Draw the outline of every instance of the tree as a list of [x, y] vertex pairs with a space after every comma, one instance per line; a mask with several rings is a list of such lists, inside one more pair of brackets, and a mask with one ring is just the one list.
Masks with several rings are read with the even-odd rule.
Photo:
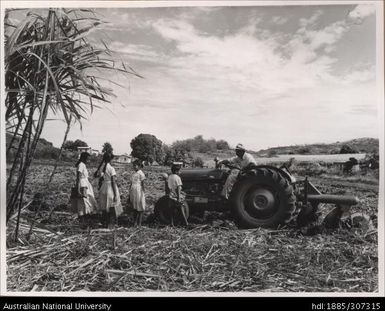
[[204, 162], [202, 158], [200, 157], [196, 157], [193, 162], [194, 167], [202, 167], [204, 166]]
[[102, 153], [113, 153], [113, 149], [112, 146], [109, 142], [105, 142], [103, 145], [102, 149]]
[[73, 151], [74, 149], [74, 141], [70, 140], [67, 140], [63, 145], [63, 149], [66, 150], [68, 150]]
[[88, 144], [85, 142], [79, 139], [78, 139], [74, 141], [73, 148], [72, 150], [75, 151], [79, 150], [78, 149], [78, 147], [88, 147]]
[[164, 152], [163, 143], [153, 135], [149, 134], [140, 134], [132, 140], [130, 144], [132, 150], [131, 155], [143, 161], [145, 161], [151, 164], [155, 161], [161, 164], [164, 160], [165, 155]]
[[67, 141], [63, 144], [63, 149], [73, 151], [77, 151], [77, 148], [80, 147], [88, 147], [88, 144], [85, 142], [79, 139], [78, 139], [74, 141], [69, 140]]
[[310, 148], [307, 146], [301, 146], [303, 147], [299, 147], [297, 151], [298, 154], [310, 154], [311, 152]]
[[218, 140], [216, 143], [216, 148], [219, 150], [229, 150], [230, 148], [230, 147], [227, 141], [223, 140]]
[[226, 141], [222, 140], [216, 140], [212, 138], [208, 140], [204, 139], [202, 135], [198, 135], [193, 138], [183, 140], [179, 140], [174, 142], [171, 147], [177, 149], [182, 149], [187, 152], [199, 152], [201, 153], [214, 152], [217, 150], [226, 150], [230, 149], [229, 145]]
[[164, 158], [162, 164], [163, 162], [163, 165], [169, 166], [171, 165], [173, 161], [173, 157], [172, 150], [170, 147], [164, 144], [163, 146], [163, 150]]
[[340, 154], [351, 154], [358, 153], [358, 151], [352, 147], [348, 145], [343, 145], [340, 150]]
[[270, 157], [274, 157], [278, 156], [278, 154], [277, 150], [271, 149], [273, 150], [269, 150], [268, 153], [268, 155], [266, 156]]
[[34, 157], [34, 158], [39, 159], [55, 159], [58, 157], [59, 153], [59, 149], [52, 146], [46, 145], [40, 145], [42, 146], [38, 146], [35, 152]]

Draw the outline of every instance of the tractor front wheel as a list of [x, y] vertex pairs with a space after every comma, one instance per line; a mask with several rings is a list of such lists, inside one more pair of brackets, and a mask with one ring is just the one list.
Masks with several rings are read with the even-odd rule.
[[240, 228], [255, 228], [259, 227], [268, 228], [275, 228], [288, 222], [291, 218], [295, 210], [295, 198], [292, 187], [286, 178], [277, 171], [267, 168], [255, 168], [248, 176], [241, 179], [235, 184], [230, 196], [231, 209], [237, 223]]

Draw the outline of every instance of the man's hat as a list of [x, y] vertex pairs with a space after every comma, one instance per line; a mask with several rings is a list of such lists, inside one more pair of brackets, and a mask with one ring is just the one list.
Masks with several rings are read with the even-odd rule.
[[238, 150], [246, 151], [246, 150], [242, 144], [237, 144], [235, 149]]

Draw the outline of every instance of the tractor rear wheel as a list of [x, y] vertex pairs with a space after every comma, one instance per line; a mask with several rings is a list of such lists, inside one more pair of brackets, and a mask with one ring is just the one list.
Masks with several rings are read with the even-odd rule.
[[237, 223], [240, 228], [255, 228], [259, 227], [268, 228], [275, 228], [288, 222], [291, 218], [295, 210], [295, 198], [292, 187], [286, 178], [276, 171], [268, 168], [257, 168], [249, 172], [248, 176], [241, 179], [234, 185], [230, 199], [231, 205], [231, 209]]
[[[180, 224], [184, 224], [183, 217], [180, 210], [176, 211], [175, 213], [176, 206], [172, 206], [173, 202], [169, 202], [172, 200], [167, 196], [162, 196], [155, 204], [154, 209], [154, 213], [156, 217], [162, 224], [169, 225], [171, 224], [171, 218], [173, 213], [174, 219], [174, 224], [176, 225]], [[183, 203], [182, 207], [185, 213], [187, 220], [189, 217], [189, 208], [187, 204], [187, 202], [183, 202]]]

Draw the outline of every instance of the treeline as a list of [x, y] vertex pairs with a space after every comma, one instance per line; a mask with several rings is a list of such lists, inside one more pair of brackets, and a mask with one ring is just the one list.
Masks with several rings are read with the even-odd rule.
[[[150, 134], [141, 134], [131, 140], [130, 144], [132, 149], [131, 155], [135, 158], [139, 159], [149, 165], [157, 164], [162, 165], [169, 165], [174, 161], [182, 162], [190, 166], [200, 167], [204, 165], [204, 160], [197, 154], [202, 154], [223, 152], [230, 149], [228, 142], [222, 139], [218, 140], [212, 138], [206, 139], [201, 135], [188, 139], [176, 141], [170, 145], [165, 144], [155, 136]], [[60, 149], [53, 146], [54, 145], [50, 142], [42, 138], [39, 141], [34, 158], [39, 159], [55, 160], [59, 158]], [[88, 147], [87, 143], [78, 139], [74, 141], [69, 140], [64, 143], [61, 160], [66, 161], [73, 161], [77, 159], [78, 155], [77, 151], [78, 147]], [[102, 153], [108, 150], [113, 151], [112, 147], [110, 143], [106, 142], [102, 147]], [[10, 155], [7, 160], [11, 160], [16, 152], [15, 147], [11, 147]], [[11, 141], [11, 137], [7, 135], [7, 150]], [[19, 145], [15, 140], [12, 144], [17, 147]]]
[[196, 152], [201, 153], [214, 152], [220, 150], [229, 150], [230, 148], [229, 144], [224, 140], [216, 140], [212, 138], [208, 140], [204, 139], [202, 135], [199, 135], [191, 139], [179, 140], [174, 142], [171, 146], [171, 148], [178, 149], [182, 149], [188, 152]]
[[159, 164], [168, 165], [175, 161], [178, 161], [186, 163], [192, 166], [203, 166], [203, 160], [199, 157], [195, 155], [198, 153], [208, 153], [212, 152], [225, 151], [230, 149], [229, 145], [225, 140], [205, 139], [200, 135], [190, 139], [178, 140], [170, 145], [167, 145], [153, 135], [149, 134], [140, 134], [131, 141], [132, 156], [146, 162], [151, 165], [155, 162]]
[[[38, 142], [34, 156], [35, 159], [54, 160], [58, 159], [60, 151], [60, 148], [55, 147], [52, 143], [43, 138], [39, 138]], [[78, 156], [77, 147], [88, 147], [87, 143], [79, 139], [73, 141], [69, 140], [64, 143], [61, 159], [64, 161], [72, 161], [76, 160]], [[7, 158], [7, 161], [13, 160], [17, 152], [17, 148], [19, 145], [19, 141], [20, 139], [16, 137], [12, 142], [12, 135], [6, 133], [6, 148], [10, 150], [9, 155]]]

